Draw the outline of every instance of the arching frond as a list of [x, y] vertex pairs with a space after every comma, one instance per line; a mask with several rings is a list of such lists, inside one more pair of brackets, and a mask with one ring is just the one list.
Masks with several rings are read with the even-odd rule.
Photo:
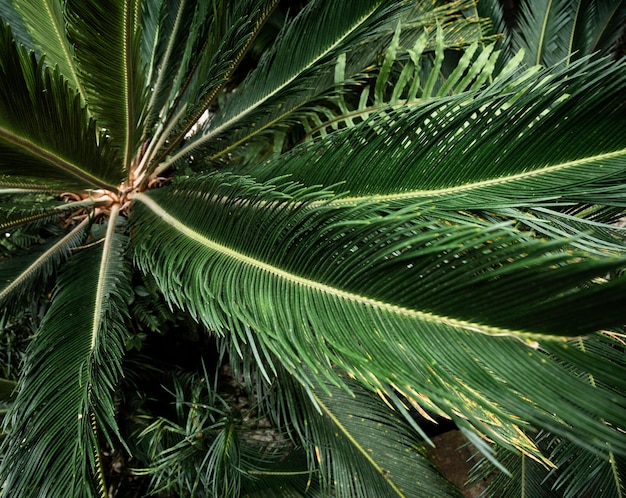
[[[469, 14], [473, 2], [457, 2], [450, 4], [437, 1], [437, 5], [426, 7], [417, 3], [412, 9], [399, 10], [398, 16], [391, 16], [389, 21], [363, 32], [360, 39], [353, 40], [348, 47], [342, 45], [343, 51], [335, 51], [343, 61], [341, 78], [337, 78], [339, 73], [335, 70], [333, 75], [332, 66], [326, 57], [321, 67], [315, 68], [316, 77], [305, 81], [311, 68], [297, 78], [302, 84], [291, 89], [288, 85], [276, 95], [261, 100], [259, 109], [252, 109], [230, 124], [228, 133], [222, 133], [210, 140], [201, 139], [203, 133], [211, 134], [216, 121], [208, 121], [195, 139], [201, 140], [201, 149], [194, 151], [194, 156], [200, 151], [206, 151], [211, 162], [226, 156], [251, 141], [259, 142], [259, 146], [267, 148], [268, 136], [275, 142], [274, 149], [279, 153], [282, 148], [281, 137], [288, 126], [305, 121], [313, 113], [317, 112], [318, 101], [341, 99], [342, 92], [347, 91], [343, 86], [354, 82], [355, 78], [360, 81], [377, 67], [380, 54], [384, 52], [392, 37], [397, 22], [403, 26], [399, 42], [410, 47], [425, 29], [432, 31], [436, 24], [442, 26], [446, 47], [459, 47], [481, 39], [483, 21]], [[228, 101], [237, 101], [241, 98], [239, 93], [227, 97], [226, 106], [232, 106]], [[434, 35], [428, 43], [429, 48], [434, 44]], [[216, 116], [222, 115], [222, 111], [218, 111]], [[286, 45], [288, 51], [292, 45]]]
[[97, 119], [99, 126], [105, 130], [119, 150], [122, 168], [128, 169], [139, 146], [142, 127], [142, 115], [145, 97], [144, 77], [140, 56], [140, 29], [138, 15], [139, 0], [87, 0], [68, 0], [66, 4], [69, 35], [74, 46], [80, 74], [87, 96], [88, 107]]
[[286, 409], [294, 411], [284, 418], [297, 425], [296, 429], [310, 451], [309, 460], [322, 482], [322, 490], [329, 495], [340, 497], [391, 497], [436, 496], [445, 497], [460, 496], [459, 492], [436, 470], [423, 451], [423, 442], [418, 439], [415, 431], [401, 416], [375, 394], [365, 390], [355, 382], [348, 379], [344, 380], [352, 392], [349, 393], [330, 384], [325, 385], [326, 392], [319, 390], [306, 392], [301, 386], [292, 385], [288, 377], [281, 376], [276, 380]]
[[43, 246], [34, 248], [26, 255], [0, 262], [0, 305], [3, 309], [3, 314], [7, 314], [19, 309], [24, 297], [30, 297], [33, 286], [40, 287], [35, 285], [48, 279], [70, 255], [70, 251], [77, 246], [85, 239], [87, 226], [89, 220], [85, 220], [66, 235], [50, 242]]
[[50, 181], [62, 180], [66, 186], [91, 187], [109, 187], [111, 183], [117, 183], [119, 173], [115, 167], [115, 154], [107, 145], [106, 140], [98, 140], [94, 124], [89, 119], [80, 104], [80, 100], [59, 73], [44, 67], [41, 60], [17, 46], [8, 27], [1, 25], [0, 33], [0, 173], [23, 177], [46, 178]]
[[73, 48], [67, 37], [64, 15], [64, 6], [61, 0], [14, 0], [15, 6], [22, 18], [34, 43], [29, 45], [37, 48], [39, 54], [45, 53], [45, 63], [51, 67], [58, 66], [60, 72], [67, 80], [70, 87], [79, 91], [83, 104], [86, 100], [86, 93], [79, 76]]
[[[277, 357], [294, 376], [306, 365], [317, 377], [337, 379], [330, 371], [336, 364], [375, 390], [391, 384], [415, 402], [439, 413], [464, 414], [457, 422], [478, 428], [493, 439], [533, 454], [533, 445], [522, 437], [511, 413], [523, 413], [527, 420], [593, 447], [591, 433], [611, 433], [617, 442], [623, 438], [600, 419], [620, 424], [622, 409], [612, 396], [571, 376], [566, 368], [513, 337], [531, 334], [544, 347], [551, 342], [543, 334], [584, 334], [594, 328], [621, 324], [621, 278], [597, 285], [610, 268], [623, 266], [622, 259], [594, 258], [558, 249], [568, 241], [546, 242], [507, 227], [452, 217], [439, 219], [411, 210], [379, 216], [374, 203], [352, 208], [336, 208], [331, 197], [288, 184], [281, 188], [231, 176], [213, 175], [152, 194], [136, 196], [133, 225], [143, 227], [135, 236], [137, 264], [154, 275], [168, 300], [189, 312], [209, 327], [245, 342], [253, 339]], [[563, 421], [572, 415], [577, 436], [551, 414], [560, 413]], [[533, 376], [550, 371], [556, 380], [547, 386]], [[592, 358], [577, 358], [575, 363], [594, 367]], [[604, 371], [611, 386], [624, 383]], [[585, 409], [571, 408], [579, 399], [585, 399]]]
[[97, 473], [99, 466], [99, 431], [110, 441], [117, 432], [112, 395], [115, 384], [120, 375], [125, 335], [126, 303], [130, 292], [124, 262], [124, 237], [116, 234], [115, 227], [115, 212], [101, 244], [77, 252], [65, 268], [49, 309], [29, 350], [25, 371], [19, 385], [16, 401], [5, 423], [10, 429], [2, 444], [3, 459], [0, 468], [4, 484], [3, 492], [9, 495], [28, 496], [43, 490], [57, 496], [68, 493], [72, 496], [107, 496], [106, 488]]
[[266, 178], [286, 174], [308, 185], [343, 183], [342, 188], [350, 192], [338, 202], [351, 203], [365, 198], [387, 204], [402, 205], [420, 200], [434, 202], [440, 208], [465, 210], [581, 203], [624, 206], [621, 178], [626, 174], [626, 115], [622, 110], [626, 79], [623, 65], [602, 61], [586, 65], [576, 64], [553, 72], [537, 73], [524, 79], [521, 87], [512, 86], [510, 92], [497, 91], [497, 83], [474, 95], [453, 96], [422, 107], [380, 111], [358, 126], [331, 136], [317, 145], [296, 149], [289, 155], [260, 169], [258, 178]]
[[[332, 60], [354, 43], [376, 32], [381, 26], [393, 19], [393, 11], [399, 10], [400, 5], [386, 5], [379, 0], [354, 3], [330, 4], [319, 1], [312, 1], [278, 38], [271, 51], [263, 57], [258, 66], [238, 88], [237, 95], [222, 106], [200, 132], [159, 168], [163, 169], [179, 159], [188, 155], [200, 146], [220, 137], [243, 119], [253, 120], [252, 116], [262, 113], [274, 103], [282, 102], [299, 93], [307, 93], [310, 86], [332, 69]], [[309, 36], [302, 38], [302, 27], [306, 25]]]

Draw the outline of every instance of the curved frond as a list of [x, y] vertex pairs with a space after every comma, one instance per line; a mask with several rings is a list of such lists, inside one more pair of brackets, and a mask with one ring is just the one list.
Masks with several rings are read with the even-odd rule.
[[[396, 26], [390, 25], [375, 30], [364, 41], [355, 44], [337, 57], [334, 74], [327, 70], [323, 76], [319, 76], [303, 91], [263, 106], [264, 113], [254, 113], [251, 118], [244, 118], [229, 134], [219, 137], [218, 141], [208, 144], [209, 161], [214, 161], [231, 153], [245, 143], [248, 150], [250, 141], [257, 141], [260, 147], [268, 148], [267, 142], [270, 138], [274, 140], [276, 152], [281, 152], [280, 136], [291, 123], [307, 126], [312, 121], [311, 127], [321, 127], [320, 133], [325, 134], [324, 123], [330, 121], [327, 126], [336, 129], [338, 123], [352, 124], [353, 120], [365, 119], [370, 106], [379, 107], [381, 103], [378, 98], [381, 88], [390, 85], [387, 66], [395, 60], [390, 54], [403, 48], [420, 47], [420, 53], [433, 50], [435, 45], [447, 48], [457, 48], [482, 39], [482, 20], [470, 16], [472, 2], [445, 4], [434, 7], [418, 3], [409, 12], [401, 12]], [[386, 101], [397, 101], [411, 75], [404, 71], [395, 83], [394, 90], [384, 97]], [[361, 92], [361, 102], [347, 102], [346, 95], [353, 91]], [[377, 100], [373, 103], [374, 85], [362, 87], [375, 78]], [[414, 70], [413, 59], [419, 59], [418, 53], [413, 53], [407, 69]], [[379, 60], [384, 53], [385, 60], [377, 78], [376, 73], [379, 68]], [[372, 94], [372, 101], [363, 102], [364, 93]], [[411, 87], [408, 93], [415, 95], [418, 89]], [[434, 32], [441, 33], [440, 39], [435, 40]]]
[[10, 312], [20, 305], [24, 297], [29, 297], [35, 284], [40, 282], [50, 276], [70, 255], [70, 251], [81, 243], [86, 235], [86, 228], [89, 220], [85, 220], [68, 234], [41, 247], [34, 248], [26, 255], [0, 262], [0, 304], [3, 309], [3, 314]]
[[295, 411], [286, 418], [296, 424], [300, 436], [312, 453], [309, 457], [310, 465], [315, 469], [323, 489], [330, 495], [340, 497], [407, 497], [421, 496], [456, 497], [462, 495], [434, 467], [425, 455], [422, 441], [418, 439], [412, 427], [374, 393], [365, 390], [354, 381], [344, 379], [351, 393], [327, 383], [323, 389], [306, 392], [302, 387], [290, 386], [288, 378], [281, 377], [276, 381], [281, 387], [282, 395], [290, 398], [285, 405]]
[[79, 76], [73, 49], [67, 37], [62, 0], [14, 0], [16, 10], [20, 13], [34, 43], [30, 45], [36, 47], [41, 54], [45, 53], [45, 63], [51, 67], [58, 66], [60, 72], [67, 80], [71, 88], [79, 91], [83, 104], [86, 100], [85, 91], [82, 87], [82, 82]]
[[[369, 203], [353, 208], [336, 207], [326, 194], [288, 184], [280, 188], [227, 175], [213, 175], [149, 194], [137, 194], [132, 219], [138, 229], [134, 239], [138, 266], [153, 274], [168, 300], [183, 308], [212, 329], [250, 341], [248, 326], [256, 333], [252, 336], [297, 376], [304, 365], [320, 378], [328, 376], [338, 382], [331, 370], [336, 364], [375, 390], [391, 384], [416, 403], [440, 413], [464, 415], [456, 422], [469, 425], [500, 442], [533, 453], [533, 446], [521, 436], [513, 413], [592, 447], [595, 434], [603, 433], [625, 452], [626, 439], [599, 418], [621, 425], [622, 404], [602, 389], [593, 388], [570, 374], [566, 368], [532, 348], [552, 343], [544, 334], [582, 334], [624, 322], [621, 301], [623, 278], [600, 283], [606, 273], [625, 264], [621, 259], [595, 258], [559, 249], [568, 241], [546, 242], [508, 227], [453, 217], [436, 218], [416, 207], [405, 212], [382, 214]], [[547, 385], [532, 377], [548, 370], [555, 380]], [[625, 384], [607, 371], [600, 373], [611, 386]], [[563, 422], [554, 420], [553, 413], [559, 413]]]
[[137, 17], [140, 0], [68, 0], [66, 16], [70, 38], [74, 46], [80, 74], [87, 96], [87, 105], [97, 120], [98, 124], [112, 140], [119, 150], [123, 169], [128, 169], [138, 148], [142, 133], [142, 115], [145, 97], [144, 78], [141, 62], [140, 25]]
[[486, 88], [483, 92], [446, 97], [425, 106], [380, 111], [360, 125], [333, 135], [315, 145], [295, 149], [291, 154], [260, 168], [258, 177], [264, 179], [286, 174], [308, 185], [340, 183], [350, 193], [339, 201], [347, 204], [367, 199], [387, 204], [404, 205], [422, 200], [435, 203], [439, 208], [468, 210], [578, 203], [623, 206], [626, 169], [626, 115], [623, 111], [626, 82], [624, 65], [602, 61], [586, 65], [574, 64], [560, 70], [528, 76], [507, 92], [498, 84]]
[[[332, 70], [332, 60], [353, 44], [373, 33], [393, 18], [392, 13], [399, 9], [399, 5], [386, 5], [380, 0], [370, 0], [337, 4], [320, 1], [312, 1], [281, 34], [270, 52], [266, 53], [258, 66], [237, 89], [237, 95], [218, 110], [200, 132], [159, 168], [161, 170], [203, 145], [227, 132], [241, 120], [272, 106], [272, 102], [282, 102], [299, 93], [308, 93], [309, 87]], [[304, 39], [302, 32], [304, 25], [307, 35]]]
[[112, 396], [112, 392], [121, 373], [121, 362], [124, 351], [126, 303], [131, 293], [124, 255], [125, 238], [115, 232], [114, 212], [102, 243], [77, 252], [64, 269], [50, 307], [29, 350], [24, 374], [18, 385], [17, 399], [5, 423], [11, 430], [2, 444], [4, 458], [0, 467], [4, 494], [15, 496], [30, 496], [42, 490], [56, 496], [106, 496], [106, 488], [99, 475], [99, 431], [110, 441], [117, 431]]
[[60, 180], [67, 186], [111, 188], [119, 183], [121, 173], [116, 170], [115, 152], [111, 150], [104, 138], [98, 138], [94, 123], [90, 121], [75, 91], [70, 89], [58, 71], [44, 67], [43, 62], [16, 45], [9, 28], [4, 25], [0, 27], [0, 174], [22, 177], [45, 178], [49, 181]]

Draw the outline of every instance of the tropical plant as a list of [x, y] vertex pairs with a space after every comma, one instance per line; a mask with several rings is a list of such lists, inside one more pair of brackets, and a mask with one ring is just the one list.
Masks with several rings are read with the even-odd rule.
[[[516, 476], [505, 481], [525, 495], [529, 459], [554, 489], [623, 492], [626, 408], [624, 229], [618, 225], [626, 207], [626, 65], [607, 56], [568, 57], [534, 60], [549, 67], [525, 65], [534, 34], [525, 26], [512, 42], [496, 38], [472, 1], [434, 2], [399, 0], [311, 1], [290, 12], [276, 0], [0, 0], [0, 223], [5, 234], [0, 272], [0, 298], [5, 332], [36, 325], [23, 360], [15, 395], [3, 395], [11, 407], [5, 419], [0, 468], [3, 496], [121, 496], [123, 483], [106, 483], [111, 454], [152, 478], [144, 493], [175, 492], [182, 496], [459, 496], [424, 454], [430, 440], [422, 421], [450, 418], [487, 460], [480, 468]], [[573, 469], [600, 469], [601, 480], [585, 479]], [[523, 12], [530, 27], [531, 12], [540, 2], [527, 2]], [[196, 351], [173, 360], [185, 341]], [[485, 1], [490, 16], [498, 22], [498, 5]]]

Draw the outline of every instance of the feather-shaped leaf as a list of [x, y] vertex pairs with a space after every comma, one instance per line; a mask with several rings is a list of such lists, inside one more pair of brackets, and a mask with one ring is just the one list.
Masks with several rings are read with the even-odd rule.
[[67, 0], [67, 19], [69, 32], [79, 64], [79, 73], [87, 95], [87, 105], [97, 120], [99, 126], [105, 129], [119, 149], [123, 168], [129, 168], [141, 140], [142, 117], [145, 95], [143, 69], [141, 65], [141, 56], [140, 29], [138, 15], [140, 0], [115, 0], [99, 1]]
[[387, 5], [379, 0], [335, 4], [319, 1], [312, 1], [281, 34], [270, 52], [265, 54], [258, 66], [238, 88], [236, 98], [232, 98], [214, 115], [201, 133], [187, 143], [171, 158], [158, 168], [162, 169], [190, 153], [196, 148], [213, 140], [229, 130], [242, 119], [248, 119], [276, 103], [284, 101], [298, 93], [308, 93], [309, 87], [324, 75], [332, 73], [332, 61], [352, 44], [372, 35], [393, 19], [393, 12], [399, 10], [399, 5]]
[[568, 51], [573, 21], [579, 1], [563, 0], [543, 0], [539, 1], [527, 0], [521, 4], [518, 18], [519, 30], [514, 32], [512, 42], [514, 51], [524, 48], [527, 62], [530, 66], [541, 64], [548, 66], [554, 65], [566, 59], [569, 55]]
[[27, 366], [19, 385], [16, 402], [5, 423], [11, 428], [2, 448], [4, 456], [0, 469], [5, 494], [13, 496], [31, 496], [45, 490], [49, 495], [90, 496], [106, 496], [106, 490], [100, 477], [98, 432], [102, 430], [108, 441], [117, 432], [111, 391], [120, 375], [125, 335], [125, 305], [130, 293], [124, 255], [125, 238], [115, 232], [115, 211], [102, 243], [78, 252], [66, 266], [51, 304], [28, 354]]
[[23, 48], [18, 48], [12, 37], [10, 29], [3, 24], [0, 28], [0, 173], [37, 178], [44, 177], [46, 181], [63, 180], [66, 185], [86, 188], [94, 186], [108, 188], [119, 183], [121, 173], [117, 168], [116, 157], [104, 138], [98, 139], [94, 123], [89, 120], [85, 110], [81, 106], [79, 96], [67, 84], [58, 72], [44, 67], [42, 61], [37, 59], [33, 53], [28, 54]]
[[[280, 188], [226, 175], [211, 175], [148, 195], [139, 193], [133, 213], [137, 261], [141, 269], [152, 272], [168, 300], [182, 307], [215, 331], [230, 331], [242, 341], [255, 340], [272, 353], [296, 376], [305, 364], [316, 376], [336, 378], [329, 370], [336, 364], [376, 390], [391, 384], [414, 401], [440, 413], [461, 413], [468, 418], [456, 421], [478, 427], [491, 438], [533, 453], [533, 446], [516, 427], [519, 414], [534, 423], [576, 439], [581, 444], [594, 447], [592, 434], [603, 434], [626, 452], [626, 441], [599, 417], [619, 426], [624, 402], [571, 376], [566, 368], [511, 336], [530, 334], [580, 334], [623, 322], [621, 302], [623, 278], [595, 285], [591, 281], [624, 264], [622, 260], [592, 257], [558, 250], [565, 241], [547, 243], [503, 225], [492, 225], [453, 216], [440, 220], [411, 211], [379, 216], [376, 206], [335, 207], [328, 195], [288, 184]], [[600, 374], [610, 386], [623, 385], [625, 381], [604, 370]], [[554, 381], [545, 386], [540, 379], [549, 372]], [[576, 363], [594, 365], [590, 358], [574, 358]], [[251, 337], [248, 326], [258, 333]], [[584, 398], [585, 408], [576, 403]]]
[[153, 159], [154, 153], [162, 158], [180, 142], [198, 122], [205, 112], [213, 105], [219, 94], [233, 74], [246, 52], [277, 4], [277, 0], [256, 0], [248, 2], [219, 1], [212, 3], [185, 1], [177, 4], [176, 14], [164, 14], [163, 38], [157, 48], [164, 52], [155, 62], [159, 64], [158, 72], [149, 106], [152, 124], [157, 113], [164, 124], [154, 134], [146, 160]]
[[89, 220], [85, 220], [66, 235], [57, 240], [53, 240], [41, 247], [33, 248], [27, 255], [0, 262], [0, 305], [3, 309], [3, 315], [14, 310], [23, 303], [23, 298], [31, 295], [33, 287], [38, 288], [36, 284], [46, 280], [70, 255], [70, 251], [81, 243], [86, 235], [86, 228]]
[[618, 41], [626, 32], [626, 3], [622, 0], [590, 0], [584, 1], [580, 0], [576, 2], [577, 6], [576, 15], [573, 21], [573, 30], [569, 47], [569, 51], [573, 59], [598, 52], [602, 54], [610, 52]]
[[45, 62], [51, 67], [58, 66], [60, 72], [67, 80], [70, 88], [78, 90], [84, 103], [86, 99], [85, 91], [82, 87], [72, 46], [67, 37], [63, 8], [63, 2], [59, 0], [15, 0], [15, 7], [21, 15], [34, 43], [29, 45], [36, 47], [39, 53], [45, 53]]
[[[390, 42], [395, 47], [412, 47], [424, 32], [435, 32], [434, 26], [440, 26], [442, 33], [441, 45], [447, 48], [460, 46], [482, 39], [481, 20], [461, 15], [471, 8], [473, 2], [457, 2], [448, 5], [441, 1], [442, 5], [415, 4], [414, 8], [406, 12], [402, 11], [398, 20], [399, 30], [390, 23], [371, 32], [364, 40], [349, 47], [338, 58], [333, 76], [327, 69], [323, 76], [319, 75], [304, 88], [292, 95], [263, 105], [263, 112], [256, 112], [235, 125], [234, 131], [225, 136], [220, 136], [218, 142], [207, 144], [211, 162], [232, 152], [240, 146], [255, 139], [261, 148], [268, 148], [268, 137], [274, 138], [276, 152], [281, 152], [280, 138], [286, 127], [295, 122], [307, 126], [307, 121], [321, 117], [322, 122], [330, 120], [333, 127], [344, 119], [349, 123], [352, 116], [366, 116], [367, 109], [363, 109], [364, 105], [356, 112], [344, 97], [354, 90], [360, 91], [360, 86], [378, 70], [378, 60], [387, 49]], [[431, 50], [435, 46], [434, 34], [423, 41], [422, 49]], [[387, 76], [379, 77], [377, 87], [386, 85]], [[339, 117], [336, 110], [327, 107], [332, 103], [339, 107]], [[235, 93], [232, 98], [239, 98]], [[394, 30], [399, 32], [396, 37]], [[399, 78], [406, 80], [407, 76]]]
[[297, 412], [285, 417], [291, 421], [302, 421], [296, 428], [312, 453], [309, 457], [311, 466], [315, 468], [328, 495], [340, 497], [368, 497], [461, 496], [459, 492], [437, 471], [425, 455], [422, 441], [417, 438], [414, 429], [375, 394], [364, 390], [356, 382], [344, 379], [351, 390], [351, 394], [330, 384], [325, 384], [325, 391], [318, 390], [306, 392], [301, 386], [291, 385], [289, 379], [282, 376], [276, 381], [281, 387], [282, 395], [289, 398], [286, 405]]
[[291, 155], [258, 170], [258, 178], [271, 178], [285, 173], [304, 183], [329, 185], [341, 182], [350, 194], [340, 201], [347, 203], [366, 198], [399, 205], [424, 200], [435, 202], [439, 208], [466, 209], [493, 209], [555, 203], [582, 203], [623, 206], [626, 169], [626, 114], [623, 109], [626, 86], [625, 65], [602, 61], [583, 66], [579, 63], [560, 70], [528, 76], [519, 87], [513, 86], [509, 92], [498, 83], [477, 94], [452, 96], [421, 107], [381, 111], [359, 126], [337, 133], [315, 146], [295, 149]]

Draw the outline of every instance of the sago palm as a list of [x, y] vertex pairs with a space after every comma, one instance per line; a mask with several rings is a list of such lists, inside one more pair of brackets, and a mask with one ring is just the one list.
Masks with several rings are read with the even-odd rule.
[[[104, 458], [113, 451], [131, 457], [137, 473], [151, 475], [152, 490], [192, 496], [457, 496], [425, 456], [423, 420], [449, 418], [503, 475], [527, 461], [547, 470], [559, 466], [574, 488], [623, 492], [626, 410], [624, 231], [618, 224], [626, 204], [626, 66], [609, 58], [564, 59], [551, 68], [525, 66], [521, 42], [499, 51], [472, 1], [445, 3], [407, 0], [312, 1], [291, 11], [274, 0], [0, 0], [0, 220], [4, 235], [0, 296], [5, 332], [33, 323], [38, 326], [25, 354], [15, 394], [9, 395], [0, 469], [3, 496], [108, 496]], [[168, 337], [172, 356], [175, 333], [205, 334], [210, 340], [195, 373], [165, 372], [149, 349], [124, 357], [160, 332]], [[247, 402], [239, 405], [216, 370], [225, 359], [248, 390]], [[576, 485], [575, 467], [583, 458], [600, 463], [608, 478]], [[151, 374], [164, 386], [158, 396], [139, 386]]]

